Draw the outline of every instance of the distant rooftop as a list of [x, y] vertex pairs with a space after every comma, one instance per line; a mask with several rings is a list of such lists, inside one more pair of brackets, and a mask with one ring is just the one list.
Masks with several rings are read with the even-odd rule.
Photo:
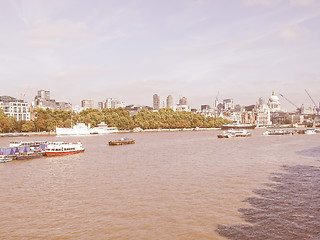
[[19, 99], [9, 96], [0, 96], [0, 101], [3, 102], [25, 102], [23, 100]]

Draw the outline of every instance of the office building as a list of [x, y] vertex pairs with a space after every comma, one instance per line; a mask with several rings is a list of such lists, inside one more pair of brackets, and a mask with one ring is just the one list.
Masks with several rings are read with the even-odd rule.
[[168, 108], [172, 108], [173, 106], [173, 100], [172, 95], [168, 95], [167, 99], [166, 100], [166, 107]]
[[118, 108], [120, 107], [125, 108], [125, 103], [115, 98], [108, 98], [104, 101], [100, 102], [98, 102], [98, 109], [103, 110], [101, 109], [108, 108]]
[[0, 96], [0, 107], [3, 109], [4, 113], [15, 118], [18, 121], [30, 121], [30, 115], [29, 108], [29, 104], [21, 100], [8, 96]]
[[94, 101], [92, 100], [82, 100], [81, 103], [81, 107], [86, 109], [89, 108], [94, 108]]
[[34, 108], [41, 108], [45, 109], [48, 108], [52, 110], [72, 110], [72, 104], [67, 102], [58, 102], [54, 99], [51, 99], [50, 96], [50, 91], [43, 90], [39, 90], [34, 100], [33, 105]]
[[179, 100], [179, 105], [187, 105], [187, 98], [183, 97], [182, 96]]
[[160, 108], [160, 99], [159, 95], [155, 94], [153, 96], [153, 106], [154, 110], [159, 110]]

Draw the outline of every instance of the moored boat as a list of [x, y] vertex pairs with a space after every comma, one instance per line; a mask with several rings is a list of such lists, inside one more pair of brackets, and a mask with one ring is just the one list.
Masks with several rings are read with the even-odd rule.
[[305, 132], [305, 134], [311, 135], [312, 134], [316, 134], [316, 133], [315, 129], [306, 129]]
[[292, 132], [290, 131], [285, 130], [281, 129], [277, 130], [268, 130], [263, 133], [263, 135], [292, 135]]
[[224, 138], [241, 137], [247, 137], [251, 136], [251, 133], [250, 133], [244, 129], [231, 129], [227, 131], [223, 131], [223, 133], [218, 135], [217, 137], [220, 138]]
[[298, 129], [300, 130], [295, 130], [291, 133], [296, 134], [305, 134], [309, 135], [316, 134], [318, 132], [317, 129]]
[[228, 131], [223, 131], [222, 133], [217, 135], [218, 138], [229, 138], [234, 137], [234, 134]]
[[81, 143], [81, 142], [72, 143], [58, 142], [49, 142], [44, 153], [48, 156], [58, 156], [72, 154], [84, 152], [85, 150]]
[[123, 138], [120, 139], [112, 141], [109, 141], [109, 145], [113, 146], [118, 145], [134, 144], [135, 143], [135, 139]]
[[34, 147], [39, 147], [43, 145], [46, 145], [47, 143], [47, 141], [14, 141], [10, 142], [9, 146], [12, 147], [27, 147], [25, 146]]
[[233, 130], [233, 131], [235, 135], [235, 137], [247, 137], [251, 136], [251, 133], [250, 133], [244, 129], [236, 129], [238, 130]]
[[2, 163], [9, 162], [13, 160], [13, 157], [10, 156], [0, 155], [0, 163]]
[[114, 133], [118, 132], [118, 128], [114, 127], [108, 127], [108, 125], [102, 122], [103, 123], [98, 124], [98, 126], [93, 128], [91, 128], [89, 124], [88, 126], [84, 123], [78, 123], [70, 128], [64, 128], [56, 127], [56, 134], [59, 135], [81, 135], [100, 134], [107, 134]]
[[15, 160], [20, 160], [31, 159], [43, 157], [43, 154], [40, 152], [29, 152], [27, 153], [21, 153], [17, 155], [13, 158], [15, 158]]

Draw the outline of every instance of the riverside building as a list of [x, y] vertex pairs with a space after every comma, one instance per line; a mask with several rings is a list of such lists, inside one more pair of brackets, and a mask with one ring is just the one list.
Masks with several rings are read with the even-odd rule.
[[3, 109], [4, 113], [15, 118], [18, 121], [30, 121], [29, 103], [28, 105], [28, 103], [18, 99], [8, 96], [1, 96], [0, 99], [0, 107]]
[[158, 94], [154, 94], [153, 97], [153, 106], [154, 110], [159, 110], [160, 108], [160, 96]]
[[268, 126], [272, 125], [271, 118], [270, 108], [269, 108], [267, 104], [265, 104], [262, 98], [259, 98], [258, 102], [256, 105], [255, 109], [255, 113], [256, 117], [255, 118], [257, 127], [258, 126]]

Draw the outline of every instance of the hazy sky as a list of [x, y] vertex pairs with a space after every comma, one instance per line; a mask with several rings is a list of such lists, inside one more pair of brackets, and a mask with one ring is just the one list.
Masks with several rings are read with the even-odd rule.
[[[307, 89], [316, 101], [320, 101], [320, 0], [156, 0], [109, 0], [0, 0], [0, 74], [1, 88], [0, 95], [8, 95], [19, 98], [27, 91], [25, 99], [31, 102], [39, 89], [50, 90], [52, 98], [61, 101], [68, 101], [75, 105], [79, 105], [82, 99], [93, 99], [96, 103], [108, 97], [118, 98], [128, 104], [139, 104], [152, 105], [152, 97], [154, 93], [159, 94], [162, 102], [169, 93], [174, 96], [174, 102], [178, 101], [179, 96], [185, 96], [191, 106], [199, 108], [201, 104], [213, 104], [214, 99], [233, 98], [236, 103], [245, 104], [254, 104], [259, 97], [268, 98], [273, 90], [284, 95], [298, 105], [311, 106], [311, 102], [303, 89]], [[292, 106], [280, 97], [281, 102], [285, 108], [292, 110]]]

